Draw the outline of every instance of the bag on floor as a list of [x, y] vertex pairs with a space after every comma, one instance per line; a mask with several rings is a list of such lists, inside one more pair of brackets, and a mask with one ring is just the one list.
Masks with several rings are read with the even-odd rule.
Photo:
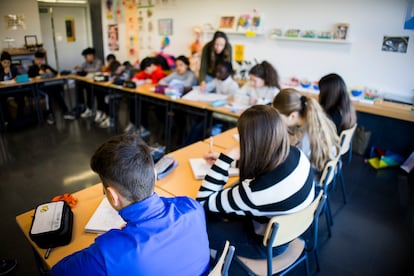
[[59, 201], [55, 202], [51, 202], [39, 205], [35, 210], [35, 214], [32, 223], [29, 234], [30, 238], [41, 248], [47, 249], [69, 244], [72, 238], [73, 220], [73, 214], [71, 209], [65, 201]]
[[355, 131], [355, 133], [353, 139], [352, 151], [360, 155], [364, 155], [367, 149], [370, 140], [371, 134], [371, 132], [366, 130], [363, 126], [358, 126]]

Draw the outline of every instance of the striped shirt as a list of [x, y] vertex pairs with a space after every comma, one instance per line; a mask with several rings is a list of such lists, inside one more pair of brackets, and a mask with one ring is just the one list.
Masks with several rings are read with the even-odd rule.
[[267, 223], [270, 217], [277, 215], [285, 214], [295, 212], [305, 208], [314, 200], [314, 187], [313, 174], [310, 163], [304, 153], [295, 147], [291, 146], [289, 154], [285, 161], [273, 170], [258, 176], [253, 179], [247, 179], [230, 187], [223, 189], [228, 179], [228, 171], [233, 160], [228, 156], [221, 154], [204, 179], [196, 199], [202, 203], [207, 211], [225, 213], [233, 213], [239, 215], [252, 217], [256, 234], [263, 235]]

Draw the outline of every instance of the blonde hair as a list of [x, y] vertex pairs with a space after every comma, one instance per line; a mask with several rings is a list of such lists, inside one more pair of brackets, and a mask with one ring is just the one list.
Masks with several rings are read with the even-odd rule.
[[[306, 131], [309, 136], [311, 152], [310, 159], [312, 166], [319, 171], [323, 170], [325, 164], [339, 153], [339, 138], [337, 134], [335, 125], [333, 123], [327, 116], [322, 108], [315, 99], [301, 95], [298, 91], [292, 88], [287, 88], [280, 91], [273, 101], [273, 107], [277, 109], [282, 114], [288, 116], [293, 112], [297, 111], [303, 120], [304, 118]], [[305, 131], [296, 131], [292, 134], [299, 139], [303, 137]]]

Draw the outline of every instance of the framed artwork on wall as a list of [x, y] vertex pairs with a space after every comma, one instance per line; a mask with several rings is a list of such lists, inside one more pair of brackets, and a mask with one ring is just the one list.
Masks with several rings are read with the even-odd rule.
[[349, 30], [349, 24], [347, 23], [336, 23], [334, 29], [334, 39], [346, 40], [348, 36]]
[[170, 18], [166, 19], [159, 19], [158, 23], [159, 31], [159, 35], [162, 36], [171, 36], [173, 33], [173, 20]]
[[235, 15], [222, 15], [224, 16], [220, 16], [219, 20], [218, 29], [222, 31], [233, 31], [236, 29], [237, 21], [237, 16]]

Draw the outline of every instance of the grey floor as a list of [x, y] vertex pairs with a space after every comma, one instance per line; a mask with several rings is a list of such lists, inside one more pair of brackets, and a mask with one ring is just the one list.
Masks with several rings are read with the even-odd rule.
[[[344, 169], [347, 186], [348, 204], [343, 206], [340, 189], [336, 189], [331, 196], [334, 217], [333, 236], [328, 240], [324, 218], [320, 223], [320, 245], [321, 275], [414, 275], [414, 254], [413, 181], [398, 169], [388, 169], [377, 171], [369, 167], [361, 156], [354, 155], [351, 163]], [[55, 195], [74, 192], [97, 183], [100, 179], [89, 170], [89, 158], [96, 147], [114, 133], [94, 126], [92, 122], [84, 120], [64, 121], [58, 116], [56, 125], [30, 126], [0, 134], [0, 207], [1, 211], [0, 250], [0, 258], [16, 258], [19, 266], [9, 275], [38, 275], [31, 248], [15, 222], [15, 216], [31, 209], [40, 203], [48, 201]], [[303, 271], [299, 268], [293, 275], [302, 275]]]

